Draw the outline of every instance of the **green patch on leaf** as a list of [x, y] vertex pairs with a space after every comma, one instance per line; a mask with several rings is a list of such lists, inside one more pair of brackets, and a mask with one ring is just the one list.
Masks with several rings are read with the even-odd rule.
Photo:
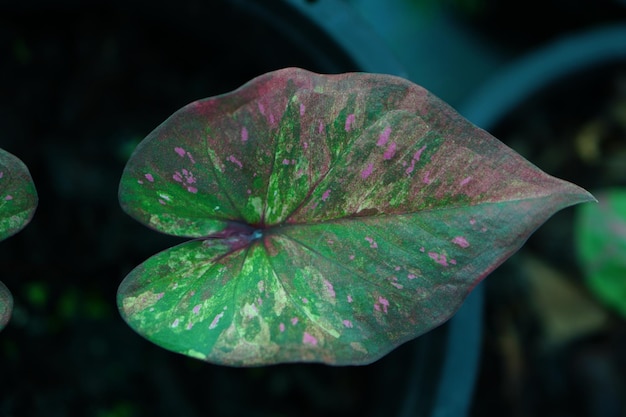
[[231, 93], [194, 102], [176, 112], [142, 141], [131, 157], [121, 179], [119, 195], [122, 208], [135, 219], [159, 231], [195, 239], [157, 254], [133, 270], [124, 280], [117, 295], [122, 317], [140, 334], [164, 348], [215, 363], [243, 366], [305, 361], [341, 365], [370, 363], [403, 343], [445, 322], [454, 314], [473, 287], [521, 246], [530, 234], [557, 210], [594, 198], [579, 187], [547, 175], [481, 129], [474, 126], [425, 89], [398, 77], [370, 74], [321, 75], [292, 67], [260, 76]]
[[591, 291], [604, 303], [626, 318], [626, 189], [611, 189], [598, 192], [598, 198], [599, 204], [582, 205], [577, 211], [576, 234], [576, 247], [579, 261], [584, 272], [587, 284]]

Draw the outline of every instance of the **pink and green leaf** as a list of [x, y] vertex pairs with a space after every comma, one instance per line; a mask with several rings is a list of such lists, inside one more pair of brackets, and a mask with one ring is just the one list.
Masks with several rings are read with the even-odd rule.
[[0, 150], [0, 241], [9, 237], [21, 230], [29, 223], [33, 216], [38, 203], [36, 190], [28, 169], [23, 162], [13, 155], [1, 149]]
[[[20, 159], [0, 148], [0, 241], [13, 235], [25, 227], [31, 220], [37, 205], [37, 193], [28, 169]], [[0, 281], [0, 330], [4, 327], [10, 318], [13, 302], [9, 290]]]
[[360, 364], [372, 362], [400, 344], [438, 326], [452, 316], [473, 287], [521, 246], [530, 234], [557, 210], [594, 198], [579, 187], [547, 175], [481, 129], [475, 127], [423, 88], [397, 77], [372, 74], [321, 75], [294, 68], [264, 74], [231, 93], [191, 103], [172, 115], [140, 144], [126, 166], [120, 185], [120, 202], [126, 213], [160, 232], [196, 239], [155, 255], [131, 272], [121, 285], [117, 299], [124, 319], [138, 332], [162, 347], [212, 362], [234, 365], [258, 365], [282, 362], [309, 361], [336, 364]]
[[8, 322], [11, 316], [13, 304], [12, 296], [10, 292], [6, 286], [0, 281], [0, 331], [4, 328]]

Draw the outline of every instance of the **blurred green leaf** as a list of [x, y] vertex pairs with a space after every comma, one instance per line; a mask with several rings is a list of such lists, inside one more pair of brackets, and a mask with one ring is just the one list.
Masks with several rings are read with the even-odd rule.
[[576, 223], [576, 247], [578, 258], [584, 273], [588, 287], [600, 300], [626, 318], [626, 189], [608, 189], [597, 193], [599, 204], [589, 204], [578, 207]]

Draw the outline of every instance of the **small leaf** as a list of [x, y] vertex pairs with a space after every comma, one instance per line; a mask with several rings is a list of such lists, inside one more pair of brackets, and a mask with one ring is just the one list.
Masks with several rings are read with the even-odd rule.
[[575, 239], [578, 257], [586, 278], [587, 285], [597, 297], [624, 317], [626, 317], [626, 189], [611, 189], [598, 192], [598, 198], [599, 204], [581, 206], [577, 211], [576, 232]]
[[[20, 159], [0, 148], [0, 241], [13, 235], [25, 227], [31, 220], [37, 205], [37, 195], [33, 181], [27, 168]], [[8, 289], [0, 281], [0, 330], [5, 326], [9, 319], [12, 311], [13, 300]]]
[[332, 364], [362, 364], [371, 362], [402, 343], [443, 323], [454, 313], [474, 286], [520, 247], [529, 235], [556, 211], [573, 204], [594, 199], [589, 193], [574, 185], [545, 174], [484, 131], [473, 126], [447, 105], [425, 90], [399, 77], [371, 74], [320, 75], [292, 68], [268, 73], [227, 94], [191, 103], [172, 115], [140, 144], [125, 167], [120, 186], [120, 202], [126, 213], [162, 233], [198, 238], [153, 256], [131, 272], [119, 287], [118, 302], [123, 318], [143, 336], [165, 348], [211, 362], [234, 365], [254, 365], [300, 361], [322, 362]]
[[11, 316], [13, 304], [13, 300], [12, 296], [10, 292], [4, 284], [0, 280], [0, 331], [4, 328], [8, 322]]
[[25, 227], [33, 217], [37, 204], [37, 195], [33, 181], [27, 168], [22, 161], [13, 155], [1, 149], [0, 150], [0, 240], [3, 240], [13, 235]]

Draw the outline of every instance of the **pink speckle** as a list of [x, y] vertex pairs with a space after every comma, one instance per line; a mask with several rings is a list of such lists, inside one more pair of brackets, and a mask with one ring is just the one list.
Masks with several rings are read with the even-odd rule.
[[242, 162], [237, 159], [234, 155], [230, 155], [227, 159], [234, 164], [238, 166], [240, 167], [238, 168], [242, 168], [243, 166]]
[[5, 196], [4, 200], [6, 201], [10, 201], [13, 200], [14, 197], [12, 195], [9, 195]]
[[331, 190], [329, 189], [325, 191], [322, 196], [322, 201], [326, 201], [329, 197], [331, 192]]
[[399, 266], [397, 266], [393, 269], [396, 271], [400, 271], [402, 268]]
[[328, 280], [324, 280], [324, 285], [327, 291], [331, 298], [335, 298], [336, 296], [336, 294], [333, 285]]
[[269, 118], [270, 124], [273, 125], [275, 124], [275, 119], [274, 115], [270, 113]]
[[415, 167], [416, 160], [414, 158], [411, 162], [411, 164], [405, 171], [406, 175], [410, 175], [413, 171]]
[[194, 324], [191, 322], [189, 322], [185, 328], [187, 329], [185, 330], [190, 330], [193, 326]]
[[420, 249], [420, 252], [424, 253], [422, 252], [425, 252], [425, 248], [424, 247], [420, 247], [419, 251]]
[[137, 183], [143, 185], [144, 184], [143, 180], [137, 180]]
[[305, 142], [304, 141], [303, 146], [304, 149], [308, 149], [308, 144], [309, 143]]
[[248, 139], [248, 131], [246, 127], [242, 127], [241, 134], [241, 140], [242, 142], [246, 142]]
[[361, 178], [364, 179], [368, 178], [371, 174], [373, 171], [373, 164], [369, 164], [362, 172], [361, 170]]
[[200, 304], [199, 304], [195, 306], [192, 311], [193, 311], [194, 314], [198, 314], [200, 310], [201, 306]]
[[209, 326], [209, 329], [213, 329], [216, 327], [217, 327], [219, 321], [224, 314], [224, 312], [220, 312], [220, 313], [216, 315], [212, 322]]
[[411, 273], [407, 275], [407, 278], [410, 280], [417, 278], [418, 277], [414, 274]]
[[181, 147], [175, 147], [174, 149], [177, 154], [181, 157], [184, 157], [186, 154], [186, 150]]
[[0, 171], [0, 179], [3, 178], [4, 174], [3, 171]]
[[249, 195], [253, 192], [252, 191], [251, 189], [247, 189], [246, 193], [247, 191], [247, 195], [248, 193]]
[[432, 179], [430, 177], [430, 171], [426, 171], [424, 174], [423, 180], [424, 184], [428, 184], [432, 183]]
[[343, 323], [346, 328], [353, 328], [353, 325], [351, 321], [349, 320], [343, 320]]
[[153, 181], [154, 183], [154, 178], [152, 174], [148, 173], [144, 175], [147, 180], [152, 183]]
[[350, 260], [354, 260], [355, 259], [355, 255], [350, 255], [349, 258]]
[[397, 282], [397, 279], [398, 278], [394, 277], [390, 280], [390, 284], [394, 286], [395, 288], [399, 289], [403, 289], [403, 285]]
[[305, 108], [306, 109], [304, 104], [302, 103], [300, 103], [299, 110], [300, 116], [303, 116], [305, 112]]
[[352, 303], [353, 301], [353, 299], [351, 295], [347, 295], [347, 301], [348, 303]]
[[294, 325], [296, 325], [298, 323], [298, 319], [297, 317], [293, 317], [291, 320], [291, 324]]
[[159, 199], [158, 202], [162, 205], [166, 205], [166, 203], [163, 199]]
[[302, 299], [301, 299], [304, 304], [308, 304], [308, 299], [306, 297], [302, 297]]
[[311, 345], [316, 346], [318, 342], [316, 338], [308, 333], [309, 332], [304, 332], [303, 339], [303, 344], [307, 344]]
[[173, 323], [172, 322], [171, 327], [175, 328], [178, 327], [180, 321], [179, 319], [175, 319]]
[[258, 105], [259, 112], [263, 115], [265, 115], [265, 109], [263, 104], [259, 102]]
[[473, 225], [477, 222], [476, 221], [474, 218], [471, 218], [469, 221], [470, 224]]
[[395, 142], [391, 142], [384, 153], [383, 156], [384, 159], [387, 160], [391, 159], [395, 154], [396, 150], [396, 144]]
[[380, 135], [376, 145], [380, 147], [384, 146], [387, 142], [389, 139], [391, 131], [391, 127], [387, 126]]
[[464, 186], [471, 181], [472, 177], [470, 176], [467, 177], [462, 180], [461, 179], [460, 185], [463, 186]]
[[370, 244], [370, 248], [376, 248], [378, 247], [376, 242], [375, 242], [373, 238], [369, 237], [365, 237], [365, 240], [369, 242]]
[[454, 259], [450, 259], [450, 264], [455, 265], [457, 264], [457, 261]]
[[279, 328], [280, 332], [284, 332], [285, 331], [285, 327], [284, 323], [281, 322], [279, 325]]
[[318, 129], [318, 133], [321, 134], [324, 130], [324, 123], [321, 121], [320, 121]]
[[287, 159], [283, 159], [282, 164], [285, 165], [289, 165], [290, 163], [291, 162]]
[[[191, 172], [186, 169], [182, 169], [182, 173], [177, 171], [173, 174], [172, 178], [177, 182], [182, 183], [183, 179], [187, 184], [192, 184], [196, 183], [196, 180], [194, 176]], [[189, 192], [196, 193], [197, 191], [198, 190], [194, 187], [189, 185], [186, 187]]]
[[416, 162], [420, 160], [422, 153], [426, 148], [426, 145], [423, 146], [414, 153], [410, 166], [405, 170], [406, 175], [410, 175], [414, 170]]
[[457, 236], [452, 239], [452, 242], [457, 245], [463, 248], [468, 248], [466, 247], [470, 246], [468, 241], [463, 237], [461, 236]]
[[192, 163], [193, 164], [197, 163], [196, 162], [192, 156], [190, 152], [187, 152], [186, 154], [188, 158], [189, 158]]
[[448, 265], [447, 260], [445, 255], [443, 255], [433, 252], [429, 252], [428, 254], [430, 258], [434, 260], [437, 263], [445, 267], [449, 266]]
[[381, 296], [381, 297], [378, 298], [378, 303], [380, 304], [375, 304], [382, 306], [384, 313], [386, 313], [388, 312], [389, 302], [387, 299]]
[[164, 292], [160, 292], [162, 293], [158, 293], [157, 296], [157, 300], [159, 300], [163, 298], [164, 294]]
[[259, 296], [257, 299], [257, 303], [260, 307], [261, 305], [262, 307], [263, 301]]
[[419, 161], [423, 152], [426, 148], [426, 145], [424, 145], [424, 146], [417, 150], [414, 155], [413, 158], [415, 161]]
[[355, 119], [355, 115], [353, 114], [349, 114], [346, 119], [345, 124], [345, 131], [348, 132], [352, 129], [352, 124], [354, 123]]

